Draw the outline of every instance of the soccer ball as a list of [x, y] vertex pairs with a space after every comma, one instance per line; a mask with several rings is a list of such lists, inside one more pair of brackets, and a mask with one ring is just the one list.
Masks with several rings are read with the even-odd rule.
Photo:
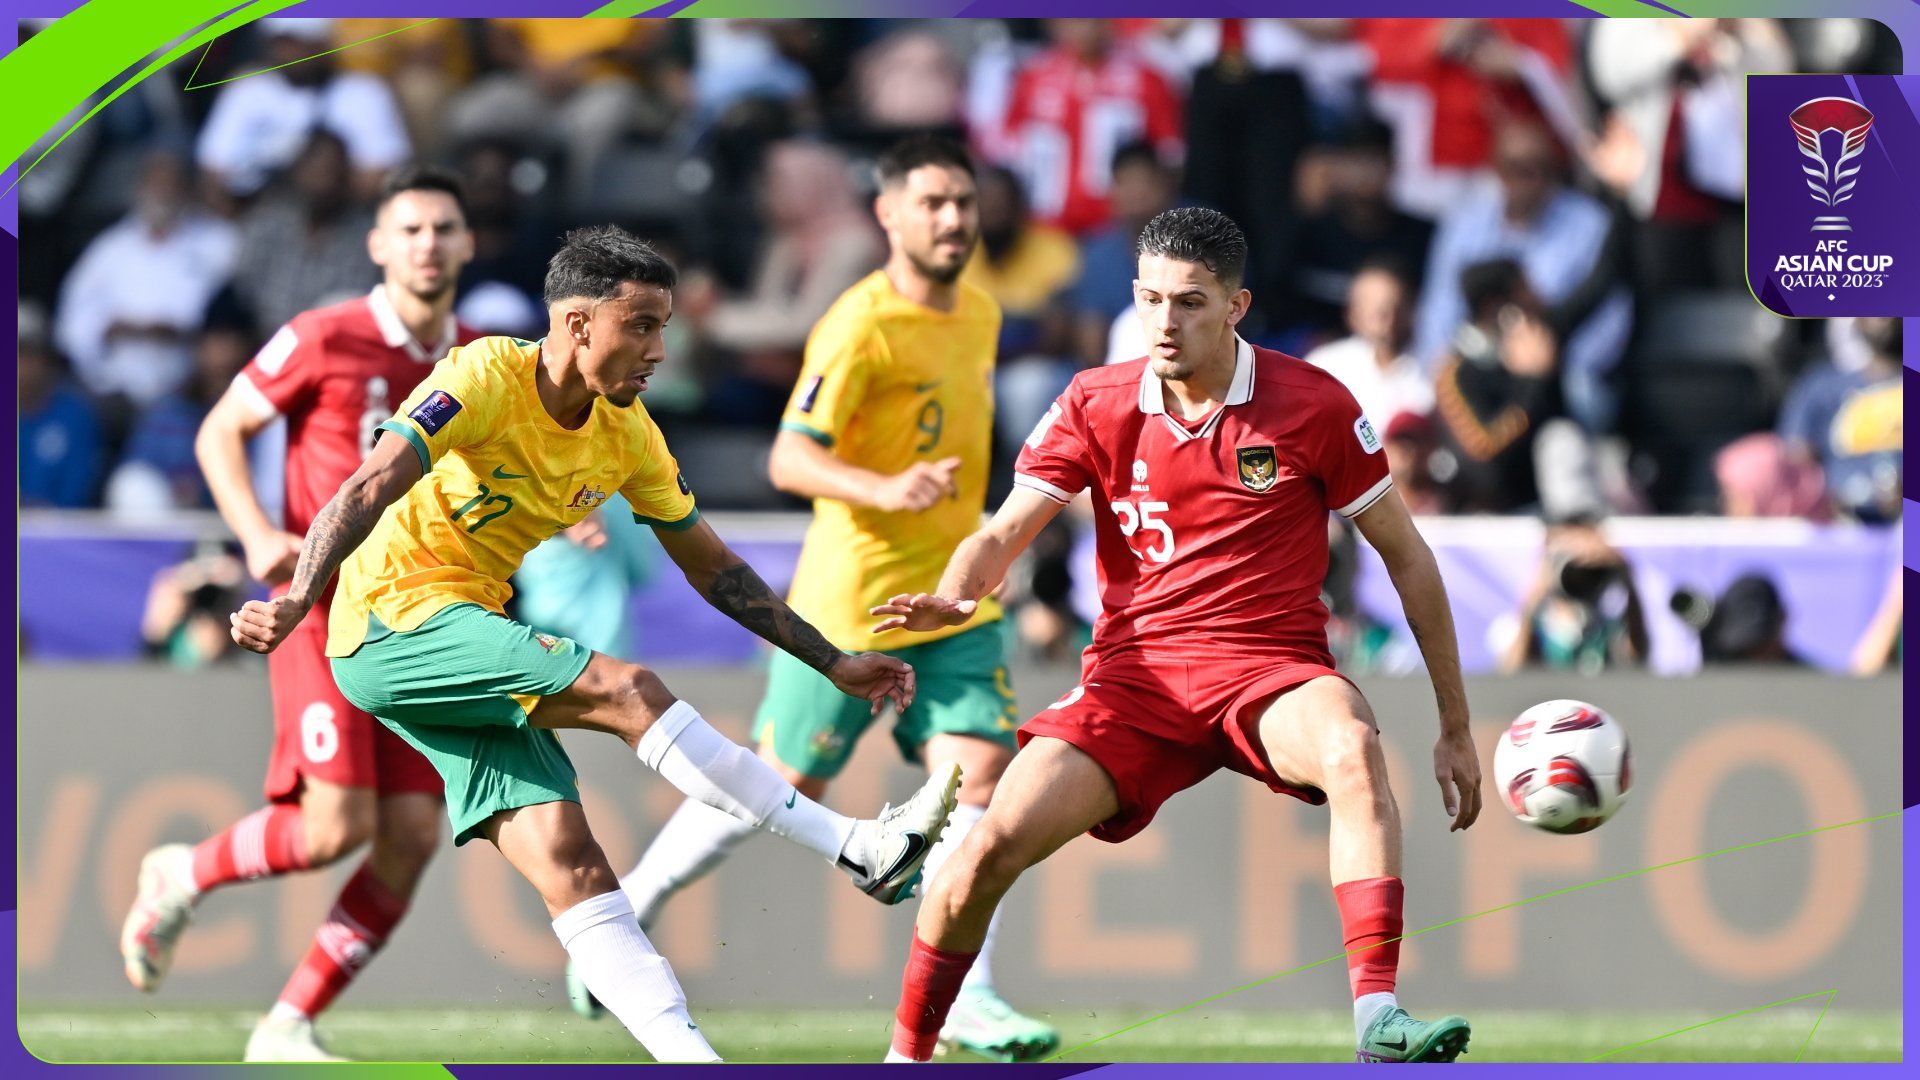
[[1567, 834], [1588, 832], [1607, 821], [1624, 802], [1630, 783], [1630, 754], [1624, 730], [1611, 716], [1591, 703], [1559, 698], [1533, 706], [1521, 714], [1501, 737], [1494, 755], [1494, 778], [1508, 807], [1521, 822], [1551, 832]]

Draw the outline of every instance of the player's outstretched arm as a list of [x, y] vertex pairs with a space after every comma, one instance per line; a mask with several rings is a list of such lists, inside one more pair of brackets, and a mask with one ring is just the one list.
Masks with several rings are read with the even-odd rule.
[[1479, 764], [1469, 728], [1470, 715], [1461, 674], [1456, 637], [1450, 607], [1436, 561], [1397, 492], [1391, 489], [1353, 520], [1361, 533], [1380, 555], [1399, 594], [1408, 623], [1423, 656], [1436, 695], [1441, 731], [1435, 750], [1435, 773], [1453, 829], [1466, 829], [1476, 820], [1481, 805]]
[[423, 476], [422, 464], [412, 445], [401, 438], [384, 438], [377, 441], [367, 458], [316, 516], [309, 529], [287, 594], [267, 601], [249, 601], [232, 618], [232, 635], [237, 644], [252, 651], [268, 653], [286, 638], [311, 609], [344, 559], [368, 537], [383, 511]]
[[254, 492], [247, 446], [269, 422], [238, 388], [230, 386], [209, 412], [195, 438], [195, 452], [220, 515], [242, 545], [249, 573], [262, 582], [273, 586], [289, 579], [302, 546], [300, 537], [280, 529], [267, 515]]
[[1012, 562], [1063, 508], [1063, 504], [1031, 490], [1016, 486], [989, 522], [956, 547], [935, 594], [900, 594], [869, 610], [872, 616], [887, 616], [874, 629], [875, 633], [901, 628], [920, 632], [963, 623], [977, 610], [977, 602], [1000, 584]]
[[659, 541], [696, 591], [713, 606], [747, 629], [827, 676], [841, 691], [872, 703], [876, 712], [889, 702], [903, 709], [912, 701], [915, 680], [911, 667], [894, 658], [877, 653], [847, 654], [827, 640], [816, 628], [795, 613], [744, 560], [734, 553], [703, 519], [684, 530], [655, 529]]
[[785, 429], [778, 434], [769, 460], [769, 479], [781, 491], [805, 498], [823, 498], [890, 511], [922, 511], [955, 494], [954, 474], [964, 462], [957, 456], [934, 462], [916, 462], [903, 471], [890, 476], [854, 465], [806, 434]]

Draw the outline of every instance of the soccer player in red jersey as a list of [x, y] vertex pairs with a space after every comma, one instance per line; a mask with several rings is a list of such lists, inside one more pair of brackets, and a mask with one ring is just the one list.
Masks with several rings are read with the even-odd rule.
[[[141, 991], [157, 990], [198, 899], [216, 886], [326, 866], [370, 843], [369, 855], [346, 885], [300, 965], [247, 1042], [246, 1060], [330, 1060], [313, 1035], [312, 1021], [352, 980], [397, 925], [438, 841], [442, 780], [424, 757], [368, 714], [349, 704], [335, 685], [325, 651], [326, 598], [269, 660], [275, 734], [264, 787], [266, 805], [195, 846], [172, 844], [153, 849], [141, 862], [138, 895], [123, 927], [121, 946], [127, 977]], [[302, 313], [280, 329], [245, 368], [203, 423], [195, 448], [220, 512], [242, 543], [251, 574], [284, 593], [311, 521], [364, 459], [376, 430], [451, 348], [479, 336], [452, 317], [458, 275], [473, 253], [459, 181], [435, 170], [409, 169], [392, 175], [383, 191], [367, 250], [385, 278], [369, 295]], [[270, 520], [254, 494], [246, 443], [281, 416], [288, 422], [284, 527]]]
[[1436, 691], [1441, 733], [1434, 751], [1435, 774], [1454, 830], [1470, 827], [1480, 810], [1480, 780], [1448, 603], [1435, 561], [1390, 482], [1379, 435], [1340, 382], [1300, 359], [1249, 345], [1234, 332], [1252, 299], [1241, 285], [1247, 246], [1239, 227], [1216, 211], [1187, 208], [1158, 215], [1139, 239], [1135, 302], [1151, 350], [1144, 359], [1080, 373], [1030, 435], [1016, 466], [1016, 487], [990, 522], [957, 548], [935, 594], [902, 595], [873, 610], [883, 628], [927, 629], [963, 623], [1040, 529], [1081, 490], [1092, 492], [1103, 608], [1077, 686], [1021, 728], [1019, 750], [985, 815], [931, 885], [918, 916], [888, 1060], [926, 1060], [1000, 897], [1021, 873], [1082, 832], [1116, 843], [1144, 829], [1164, 800], [1224, 767], [1330, 811], [1329, 866], [1347, 951], [1359, 1056], [1368, 1061], [1452, 1061], [1465, 1049], [1470, 1029], [1463, 1018], [1415, 1021], [1394, 1000], [1402, 906], [1400, 818], [1388, 784], [1375, 718], [1358, 690], [1332, 668], [1319, 589], [1328, 563], [1326, 513], [1349, 516], [1389, 568]]

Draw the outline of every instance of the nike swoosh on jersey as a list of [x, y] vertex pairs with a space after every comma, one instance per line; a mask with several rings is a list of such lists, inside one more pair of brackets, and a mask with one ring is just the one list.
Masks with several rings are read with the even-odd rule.
[[527, 474], [514, 474], [506, 472], [504, 466], [497, 466], [492, 474], [493, 478], [500, 480], [507, 480], [527, 478]]

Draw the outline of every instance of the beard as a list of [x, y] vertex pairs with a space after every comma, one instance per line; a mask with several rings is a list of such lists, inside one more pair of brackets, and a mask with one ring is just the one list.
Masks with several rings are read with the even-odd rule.
[[[949, 285], [954, 283], [964, 270], [967, 260], [964, 256], [950, 266], [931, 262], [917, 255], [909, 253], [907, 258], [919, 274], [941, 285]], [[971, 254], [971, 245], [967, 251]]]

